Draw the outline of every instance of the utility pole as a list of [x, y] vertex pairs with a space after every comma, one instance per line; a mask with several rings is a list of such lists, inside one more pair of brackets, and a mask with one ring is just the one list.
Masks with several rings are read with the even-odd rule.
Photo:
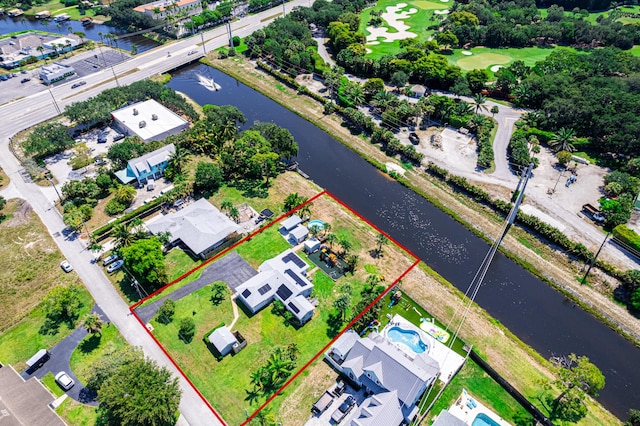
[[590, 263], [590, 264], [586, 272], [581, 281], [582, 284], [585, 284], [586, 282], [587, 277], [595, 263], [597, 259], [607, 240], [611, 233], [611, 231], [608, 231], [603, 241], [595, 255]]
[[233, 48], [233, 40], [231, 24], [230, 20], [227, 17], [227, 21], [226, 23], [228, 31], [229, 43], [229, 48]]
[[282, 0], [283, 12], [283, 16], [286, 17], [285, 2], [285, 0]]
[[202, 30], [200, 33], [202, 42], [202, 43], [203, 50], [205, 57], [207, 53], [206, 49], [205, 42]]
[[61, 111], [56, 101], [51, 89], [51, 83], [47, 85], [48, 90], [52, 98], [54, 106], [58, 114], [61, 114]]
[[45, 177], [50, 183], [53, 187], [59, 199], [61, 206], [62, 204], [62, 198], [52, 179], [50, 174], [48, 172], [45, 176]]

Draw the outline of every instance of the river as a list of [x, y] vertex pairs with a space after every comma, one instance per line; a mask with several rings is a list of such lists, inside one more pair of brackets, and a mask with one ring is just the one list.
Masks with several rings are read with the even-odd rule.
[[[51, 20], [47, 23], [43, 20], [36, 20], [32, 18], [25, 17], [11, 18], [6, 15], [0, 16], [0, 34], [5, 34], [29, 30], [35, 30], [62, 34], [63, 35], [75, 32], [83, 32], [86, 36], [85, 38], [96, 41], [101, 41], [100, 33], [104, 35], [111, 33], [118, 35], [118, 47], [131, 52], [131, 45], [135, 44], [139, 53], [149, 50], [160, 45], [156, 42], [140, 35], [132, 36], [127, 35], [126, 31], [105, 25], [95, 24], [85, 27], [78, 21], [68, 20], [59, 24]], [[110, 41], [105, 39], [105, 43]]]
[[[200, 104], [234, 105], [246, 115], [249, 125], [256, 121], [271, 121], [289, 129], [300, 147], [297, 159], [301, 168], [315, 182], [332, 193], [416, 254], [427, 264], [464, 292], [489, 248], [485, 242], [421, 197], [386, 176], [317, 127], [254, 90], [226, 75], [203, 65], [194, 65], [178, 71], [168, 85], [186, 94]], [[634, 387], [640, 385], [640, 370], [637, 366], [640, 350], [537, 278], [498, 252], [475, 301], [544, 357], [572, 353], [588, 356], [606, 377], [606, 384], [598, 399], [604, 406], [620, 418], [625, 418], [629, 408], [640, 409], [640, 394]], [[222, 87], [219, 91], [209, 91], [199, 84], [197, 74], [212, 78]]]

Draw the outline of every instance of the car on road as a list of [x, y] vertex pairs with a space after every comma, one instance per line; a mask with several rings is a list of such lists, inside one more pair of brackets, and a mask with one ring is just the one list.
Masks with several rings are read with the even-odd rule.
[[104, 259], [103, 262], [103, 266], [106, 266], [114, 262], [119, 259], [119, 258], [118, 254], [112, 254]]
[[188, 56], [195, 54], [199, 53], [198, 52], [197, 50], [192, 50], [188, 52]]
[[61, 262], [60, 266], [64, 271], [68, 273], [74, 270], [71, 264], [66, 260], [65, 260]]
[[69, 390], [73, 387], [75, 383], [73, 379], [66, 373], [66, 372], [62, 371], [57, 374], [56, 373], [55, 379], [56, 383], [65, 390]]
[[21, 83], [25, 83], [30, 81], [31, 79], [27, 77], [26, 77], [22, 79], [21, 82]]
[[71, 87], [72, 89], [82, 86], [86, 84], [86, 81], [81, 81], [74, 83]]
[[124, 260], [118, 260], [108, 266], [107, 271], [109, 273], [115, 272], [116, 271], [121, 268], [124, 264]]
[[331, 418], [336, 424], [341, 422], [348, 413], [352, 410], [355, 405], [355, 399], [350, 394], [345, 400], [334, 412], [331, 417]]

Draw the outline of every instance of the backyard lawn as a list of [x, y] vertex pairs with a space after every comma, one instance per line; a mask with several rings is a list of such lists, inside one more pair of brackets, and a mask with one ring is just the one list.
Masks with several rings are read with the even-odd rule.
[[74, 351], [70, 360], [70, 365], [71, 369], [81, 382], [86, 383], [91, 371], [93, 363], [102, 357], [126, 347], [127, 343], [121, 335], [115, 326], [104, 324], [100, 334], [87, 335], [79, 344]]
[[[346, 324], [332, 305], [340, 294], [349, 293], [350, 306], [345, 313], [345, 319], [358, 314], [352, 310], [360, 300], [369, 271], [375, 271], [384, 275], [383, 285], [388, 285], [400, 276], [413, 262], [413, 258], [396, 246], [390, 243], [383, 248], [383, 256], [373, 258], [370, 253], [375, 246], [374, 240], [377, 232], [330, 197], [325, 195], [313, 201], [311, 217], [332, 225], [331, 232], [351, 242], [351, 252], [366, 260], [367, 268], [358, 268], [354, 274], [348, 274], [335, 282], [319, 269], [310, 275], [314, 286], [312, 296], [319, 300], [313, 318], [300, 328], [293, 327], [283, 317], [272, 312], [272, 303], [251, 317], [239, 304], [239, 314], [231, 330], [240, 332], [248, 342], [247, 347], [234, 356], [229, 355], [218, 361], [203, 341], [213, 328], [223, 323], [230, 325], [235, 319], [229, 296], [221, 304], [213, 305], [210, 284], [178, 300], [172, 322], [165, 325], [152, 319], [153, 334], [199, 390], [229, 424], [239, 424], [255, 411], [265, 399], [266, 395], [251, 400], [247, 398], [252, 388], [251, 374], [265, 363], [276, 346], [284, 348], [293, 343], [299, 351], [295, 372], [321, 350]], [[260, 264], [291, 247], [278, 232], [277, 223], [234, 248], [256, 270]], [[297, 386], [309, 386], [303, 378], [314, 373], [305, 371], [280, 397], [273, 400], [267, 409], [274, 414], [286, 410], [289, 416], [298, 416], [293, 423], [302, 424], [308, 415], [309, 407], [291, 413], [282, 404], [288, 396], [295, 394]], [[196, 326], [195, 337], [188, 344], [178, 337], [178, 332], [182, 318], [192, 318]], [[164, 295], [174, 290], [171, 286]], [[323, 373], [323, 383], [327, 380]]]

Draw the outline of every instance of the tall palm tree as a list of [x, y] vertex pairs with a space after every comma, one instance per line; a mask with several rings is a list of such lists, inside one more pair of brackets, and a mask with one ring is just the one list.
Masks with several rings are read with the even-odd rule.
[[103, 326], [103, 322], [99, 314], [95, 313], [91, 313], [85, 320], [83, 324], [84, 327], [89, 334], [100, 334], [102, 326]]
[[389, 244], [389, 240], [384, 234], [380, 233], [376, 236], [376, 242], [378, 246], [376, 251], [378, 256], [382, 254], [382, 249], [383, 245]]
[[522, 115], [521, 119], [524, 121], [527, 126], [531, 127], [535, 127], [539, 124], [542, 119], [542, 115], [541, 112], [537, 111], [532, 111], [526, 113]]
[[128, 246], [134, 240], [134, 236], [129, 225], [125, 223], [118, 223], [112, 228], [111, 235], [114, 241], [115, 247], [120, 248]]
[[488, 109], [486, 105], [485, 106], [486, 100], [487, 100], [485, 96], [480, 93], [476, 93], [473, 98], [473, 103], [475, 107], [475, 111], [476, 115], [479, 111], [479, 110], [488, 111]]
[[340, 255], [341, 258], [345, 258], [350, 252], [353, 246], [349, 239], [345, 237], [342, 237], [338, 239], [338, 243], [339, 243], [342, 249]]
[[119, 203], [128, 205], [132, 202], [136, 195], [136, 190], [132, 186], [128, 185], [119, 185], [116, 189], [114, 193], [114, 197]]
[[555, 152], [562, 151], [567, 151], [572, 152], [576, 150], [573, 144], [576, 138], [576, 133], [574, 129], [568, 128], [563, 127], [556, 132], [553, 136], [549, 142], [549, 145], [554, 148]]
[[84, 32], [80, 31], [77, 31], [72, 34], [76, 35], [79, 39], [80, 37], [81, 44], [84, 44], [85, 42], [84, 38], [85, 40], [86, 34]]
[[332, 250], [333, 246], [338, 240], [337, 236], [335, 234], [331, 233], [327, 234], [326, 234], [323, 239], [324, 242], [329, 245], [330, 250]]
[[179, 174], [182, 174], [184, 166], [187, 164], [192, 154], [185, 148], [179, 144], [175, 146], [175, 151], [170, 155], [169, 159], [169, 163], [172, 167], [175, 172]]

